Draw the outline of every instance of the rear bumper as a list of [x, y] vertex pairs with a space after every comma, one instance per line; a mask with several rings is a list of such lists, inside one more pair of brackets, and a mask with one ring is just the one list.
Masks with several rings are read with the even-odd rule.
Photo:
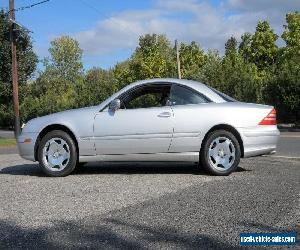
[[[21, 135], [17, 137], [17, 142], [20, 156], [25, 159], [33, 161], [35, 161], [34, 153], [35, 151], [35, 145], [38, 135], [38, 133], [21, 133]], [[27, 143], [24, 143], [25, 139], [30, 139], [30, 143], [26, 142]]]
[[244, 149], [244, 158], [249, 157], [267, 154], [272, 154], [276, 152], [277, 143], [280, 135], [280, 133], [276, 125], [272, 126], [260, 125], [255, 127], [247, 128], [240, 128], [239, 131], [243, 141]]

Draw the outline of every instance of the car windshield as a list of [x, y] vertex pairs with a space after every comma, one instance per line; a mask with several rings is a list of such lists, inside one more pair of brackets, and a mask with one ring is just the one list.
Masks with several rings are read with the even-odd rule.
[[223, 99], [227, 102], [238, 102], [237, 100], [217, 90], [209, 86], [208, 86], [211, 90], [217, 94]]

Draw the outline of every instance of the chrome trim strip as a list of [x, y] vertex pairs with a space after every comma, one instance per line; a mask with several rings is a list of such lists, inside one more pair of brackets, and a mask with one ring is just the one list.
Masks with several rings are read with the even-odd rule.
[[181, 132], [179, 133], [169, 133], [149, 134], [139, 134], [119, 135], [109, 135], [105, 136], [87, 137], [80, 137], [81, 140], [116, 140], [135, 139], [144, 139], [163, 138], [172, 138], [173, 135], [173, 138], [193, 137], [198, 137], [200, 134], [200, 132]]
[[173, 137], [173, 138], [177, 138], [190, 137], [196, 137], [200, 136], [201, 133], [199, 132], [174, 132]]
[[199, 160], [199, 152], [187, 152], [183, 153], [167, 153], [145, 154], [137, 154], [115, 155], [101, 155], [83, 156], [79, 156], [79, 162], [84, 162], [103, 161], [157, 161], [159, 162], [162, 161], [170, 161], [191, 162], [198, 162]]
[[163, 133], [161, 134], [140, 134], [122, 135], [110, 135], [104, 136], [88, 137], [80, 138], [83, 140], [117, 140], [136, 139], [144, 139], [163, 138], [170, 138], [172, 137], [172, 133]]

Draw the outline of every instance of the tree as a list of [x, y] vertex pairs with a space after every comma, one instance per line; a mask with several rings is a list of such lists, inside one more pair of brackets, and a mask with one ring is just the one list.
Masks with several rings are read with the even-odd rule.
[[222, 82], [223, 79], [222, 74], [223, 76], [222, 67], [222, 59], [218, 53], [217, 51], [210, 50], [206, 53], [205, 58], [206, 56], [206, 61], [205, 63], [198, 72], [194, 74], [194, 79], [204, 83], [218, 89], [222, 91], [223, 89], [224, 84]]
[[49, 114], [61, 111], [78, 107], [76, 100], [77, 94], [75, 86], [76, 86], [77, 82], [81, 80], [81, 78], [77, 79], [75, 83], [67, 80], [58, 75], [52, 74], [54, 73], [46, 69], [45, 71], [41, 73], [34, 83], [27, 86], [27, 94], [24, 100], [21, 104], [22, 117], [22, 121], [25, 122], [32, 118]]
[[299, 60], [297, 57], [293, 57], [288, 60], [284, 60], [273, 70], [274, 77], [273, 77], [265, 90], [265, 95], [267, 98], [267, 103], [271, 104], [275, 106], [278, 112], [278, 117], [281, 122], [299, 122], [300, 112], [300, 81], [299, 83], [300, 75], [300, 67]]
[[106, 70], [99, 68], [93, 68], [88, 70], [85, 76], [83, 81], [78, 82], [77, 87], [77, 91], [78, 95], [76, 99], [76, 103], [80, 106], [84, 106], [97, 105], [99, 104], [107, 98], [118, 90], [118, 87], [114, 78], [112, 70]]
[[115, 79], [119, 89], [133, 82], [136, 78], [135, 74], [132, 74], [132, 72], [130, 68], [131, 63], [131, 59], [129, 59], [127, 60], [116, 64], [112, 70], [114, 79]]
[[252, 36], [248, 31], [241, 36], [241, 41], [239, 45], [239, 49], [238, 50], [239, 54], [241, 54], [246, 61], [250, 61], [251, 55], [251, 48]]
[[225, 57], [226, 55], [235, 54], [237, 51], [237, 42], [236, 38], [232, 36], [232, 37], [229, 38], [225, 44]]
[[130, 74], [132, 74], [134, 80], [148, 79], [151, 78], [170, 77], [175, 75], [174, 72], [175, 66], [172, 59], [174, 54], [174, 50], [170, 47], [170, 43], [164, 35], [149, 34], [140, 37], [139, 41], [139, 45], [136, 50], [131, 59], [129, 65]]
[[286, 15], [286, 19], [287, 25], [284, 25], [285, 30], [284, 31], [281, 37], [282, 37], [286, 44], [286, 47], [284, 48], [285, 52], [286, 53], [290, 55], [300, 55], [300, 16], [299, 12], [295, 12], [293, 13], [289, 13]]
[[205, 59], [206, 61], [205, 55], [203, 51], [198, 44], [194, 41], [193, 41], [189, 44], [187, 44], [181, 43], [180, 48], [180, 53], [181, 71], [182, 77], [188, 79], [192, 79], [194, 74], [198, 71], [199, 71], [201, 67], [205, 64]]
[[280, 119], [284, 122], [295, 122], [299, 121], [300, 113], [300, 39], [300, 16], [298, 12], [286, 14], [286, 25], [283, 25], [285, 29], [282, 35], [282, 37], [286, 43], [286, 47], [282, 48], [282, 51], [280, 59], [273, 70], [273, 77], [266, 89], [265, 94], [268, 98], [268, 102], [276, 106]]
[[67, 36], [62, 36], [51, 41], [51, 47], [49, 48], [50, 58], [45, 58], [44, 63], [45, 69], [39, 75], [31, 87], [27, 87], [28, 94], [20, 108], [25, 115], [21, 119], [25, 121], [36, 116], [44, 115], [68, 109], [80, 107], [80, 102], [78, 102], [78, 96], [85, 93], [79, 93], [83, 80], [83, 68], [81, 60], [82, 56], [82, 52], [78, 42], [74, 39]]
[[268, 82], [272, 76], [270, 74], [270, 68], [274, 66], [279, 54], [279, 50], [276, 44], [276, 41], [278, 37], [271, 28], [267, 21], [259, 21], [256, 27], [256, 32], [252, 35], [249, 33], [245, 33], [241, 36], [242, 40], [239, 46], [239, 54], [244, 58], [245, 62], [251, 63], [255, 64], [258, 70], [258, 75], [256, 87], [256, 102], [262, 103], [266, 100], [265, 96], [263, 95], [264, 91], [267, 86]]
[[46, 70], [54, 70], [56, 74], [65, 79], [71, 81], [75, 81], [78, 76], [82, 74], [83, 67], [82, 62], [82, 50], [79, 46], [78, 41], [68, 36], [63, 36], [55, 39], [50, 43], [51, 47], [49, 48], [50, 58], [45, 61]]
[[[287, 14], [285, 27], [282, 37], [287, 46], [278, 49], [276, 45], [277, 36], [266, 21], [258, 22], [254, 35], [247, 32], [243, 34], [238, 47], [235, 37], [230, 37], [225, 44], [225, 55], [221, 57], [217, 51], [210, 50], [205, 54], [196, 42], [180, 44], [181, 72], [184, 78], [198, 80], [242, 101], [251, 102], [267, 103], [275, 106], [279, 115], [279, 120], [286, 122], [299, 121], [300, 99], [300, 74], [300, 18], [298, 12]], [[23, 120], [63, 110], [85, 106], [96, 105], [121, 88], [137, 80], [153, 78], [170, 77], [177, 77], [175, 49], [165, 35], [149, 34], [140, 37], [139, 44], [130, 58], [115, 65], [112, 69], [106, 70], [99, 68], [92, 68], [84, 73], [81, 60], [82, 52], [77, 41], [69, 37], [58, 38], [51, 42], [50, 57], [45, 60], [45, 68], [31, 84], [26, 84], [36, 66], [36, 57], [32, 51], [31, 41], [26, 32], [18, 38], [18, 51], [21, 88], [21, 112]], [[8, 40], [8, 22], [3, 15], [0, 24], [0, 91], [0, 126], [12, 119], [11, 96], [10, 44]]]
[[[224, 86], [223, 91], [229, 95], [241, 101], [254, 102], [258, 101], [258, 94], [257, 90], [260, 79], [256, 65], [250, 62], [245, 59], [243, 54], [237, 51], [237, 43], [236, 38], [232, 37], [227, 40], [225, 44], [225, 54], [222, 61], [222, 81]], [[247, 40], [252, 36], [247, 33], [242, 36], [244, 44], [241, 46], [246, 46]], [[241, 48], [246, 49], [246, 47]]]
[[225, 44], [225, 54], [223, 60], [223, 64], [226, 63], [231, 64], [232, 67], [234, 67], [237, 60], [236, 60], [238, 55], [237, 48], [237, 41], [235, 37], [230, 37]]
[[241, 101], [250, 102], [257, 102], [259, 98], [258, 97], [259, 92], [257, 92], [260, 81], [260, 77], [256, 65], [252, 63], [246, 62], [242, 56], [236, 52], [232, 52], [224, 56], [222, 63], [222, 73], [223, 71], [222, 78], [223, 76], [222, 82], [224, 86], [222, 89], [225, 93]]
[[[11, 44], [9, 36], [9, 30], [10, 24], [8, 19], [8, 15], [2, 10], [0, 12], [0, 127], [9, 127], [13, 125], [12, 91], [11, 61]], [[32, 48], [32, 41], [27, 31], [19, 27], [15, 34], [15, 39], [17, 51], [18, 67], [18, 72], [20, 92], [20, 100], [21, 104], [26, 94], [22, 90], [26, 88], [26, 84], [28, 80], [32, 77], [33, 72], [35, 71], [38, 59]]]
[[229, 47], [226, 54], [223, 58], [215, 51], [209, 51], [206, 55], [206, 62], [204, 66], [200, 69], [199, 73], [195, 75], [195, 79], [196, 79], [225, 93], [241, 101], [252, 102], [257, 102], [257, 86], [260, 81], [260, 77], [256, 65], [248, 62], [235, 50], [233, 45], [229, 50]]
[[276, 44], [276, 41], [278, 37], [271, 28], [268, 22], [266, 21], [259, 21], [257, 25], [256, 30], [253, 36], [252, 36], [250, 49], [251, 53], [249, 58], [251, 62], [255, 63], [257, 67], [261, 70], [262, 70], [271, 65], [275, 62], [276, 58], [277, 58], [278, 48]]

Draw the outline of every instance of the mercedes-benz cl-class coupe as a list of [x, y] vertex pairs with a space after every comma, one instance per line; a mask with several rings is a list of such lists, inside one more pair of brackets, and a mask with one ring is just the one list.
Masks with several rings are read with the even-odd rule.
[[149, 161], [198, 162], [200, 166], [215, 175], [228, 175], [236, 169], [241, 158], [274, 153], [279, 135], [276, 123], [276, 110], [271, 106], [239, 102], [228, 96], [204, 84], [195, 81], [174, 79], [154, 79], [136, 82], [127, 86], [97, 106], [65, 111], [33, 119], [26, 123], [17, 139], [20, 154], [23, 158], [34, 161], [38, 161], [41, 168], [47, 176], [65, 176], [71, 173], [80, 164], [93, 161]]

